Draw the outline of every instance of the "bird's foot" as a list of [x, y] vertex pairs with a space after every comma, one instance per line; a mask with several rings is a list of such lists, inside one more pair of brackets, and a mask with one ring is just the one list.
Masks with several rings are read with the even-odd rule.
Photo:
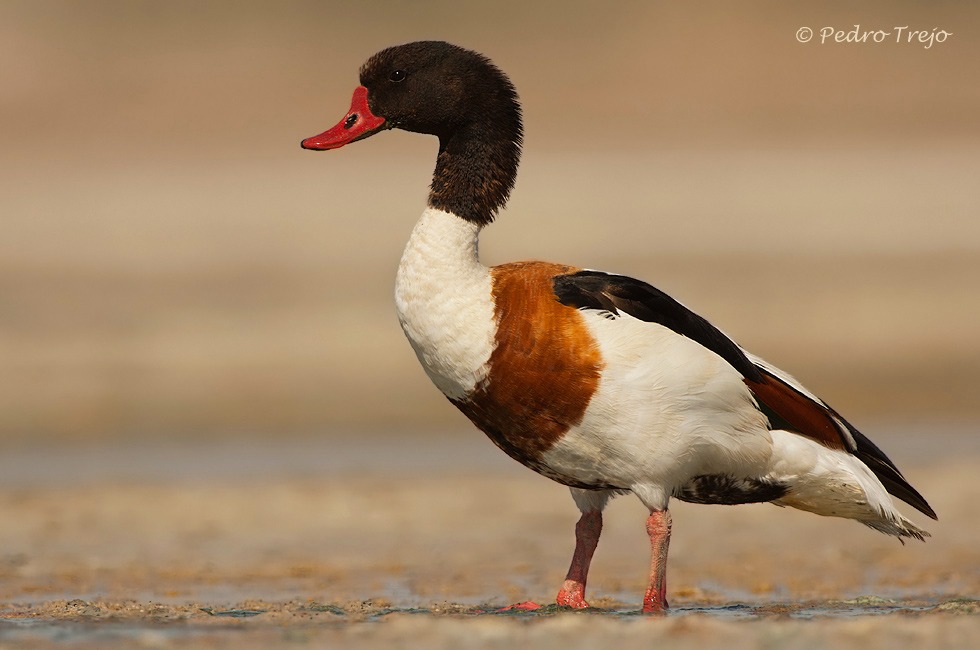
[[541, 606], [537, 604], [532, 601], [527, 601], [518, 603], [505, 607], [495, 610], [499, 612], [511, 610], [527, 610], [527, 611], [539, 609]]
[[663, 594], [652, 588], [646, 592], [642, 612], [650, 614], [666, 615], [669, 609], [669, 605]]
[[556, 598], [556, 604], [563, 606], [568, 606], [579, 609], [589, 607], [589, 605], [584, 598], [584, 593], [585, 585], [575, 580], [567, 579], [563, 585]]

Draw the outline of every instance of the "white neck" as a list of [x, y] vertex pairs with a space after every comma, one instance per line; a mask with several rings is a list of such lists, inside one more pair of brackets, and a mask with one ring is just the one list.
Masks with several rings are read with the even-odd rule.
[[487, 377], [489, 358], [494, 346], [495, 323], [491, 276], [488, 268], [479, 263], [478, 238], [481, 227], [442, 210], [430, 208], [425, 211], [414, 229], [401, 259], [396, 278], [395, 299], [400, 322], [426, 372], [439, 389], [451, 399], [461, 399], [470, 394]]

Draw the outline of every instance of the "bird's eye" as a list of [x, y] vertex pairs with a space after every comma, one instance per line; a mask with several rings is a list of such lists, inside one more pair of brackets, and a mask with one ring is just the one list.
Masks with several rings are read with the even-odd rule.
[[404, 80], [406, 76], [405, 71], [401, 70], [397, 70], [390, 73], [389, 79], [394, 82], [399, 82]]

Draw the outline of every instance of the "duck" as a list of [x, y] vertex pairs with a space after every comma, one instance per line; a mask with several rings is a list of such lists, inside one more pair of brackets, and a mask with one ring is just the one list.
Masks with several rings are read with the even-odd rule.
[[[622, 275], [536, 260], [485, 267], [479, 258], [479, 236], [505, 206], [515, 182], [523, 142], [522, 108], [512, 81], [486, 56], [443, 41], [420, 41], [387, 48], [371, 56], [361, 68], [349, 111], [335, 127], [301, 142], [306, 150], [332, 150], [395, 128], [438, 137], [439, 147], [427, 202], [405, 248], [396, 273], [395, 300], [399, 322], [426, 374], [440, 391], [504, 453], [538, 473], [568, 487], [579, 512], [571, 565], [555, 599], [558, 605], [584, 609], [590, 564], [602, 531], [604, 506], [616, 495], [635, 494], [649, 512], [646, 524], [652, 558], [642, 611], [659, 615], [668, 611], [666, 572], [672, 525], [669, 501], [732, 505], [766, 502], [826, 516], [851, 519], [890, 536], [921, 540], [930, 535], [900, 513], [892, 497], [935, 520], [937, 514], [878, 446], [790, 375], [743, 349], [714, 325], [650, 284]], [[515, 606], [530, 610], [538, 605], [529, 601]]]

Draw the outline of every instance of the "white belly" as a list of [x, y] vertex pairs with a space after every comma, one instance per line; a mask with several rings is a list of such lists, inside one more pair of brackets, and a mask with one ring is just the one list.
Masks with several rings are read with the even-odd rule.
[[604, 483], [634, 490], [643, 499], [666, 503], [672, 490], [701, 474], [728, 474], [736, 476], [761, 476], [767, 474], [772, 445], [765, 417], [755, 406], [741, 376], [728, 363], [699, 344], [660, 325], [639, 320], [624, 314], [611, 321], [595, 311], [582, 312], [601, 350], [604, 366], [600, 384], [581, 423], [572, 429], [545, 454], [544, 461], [549, 467], [587, 483]]

